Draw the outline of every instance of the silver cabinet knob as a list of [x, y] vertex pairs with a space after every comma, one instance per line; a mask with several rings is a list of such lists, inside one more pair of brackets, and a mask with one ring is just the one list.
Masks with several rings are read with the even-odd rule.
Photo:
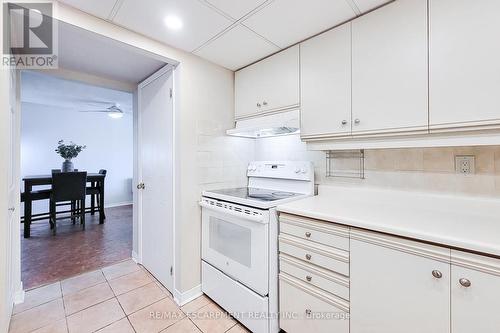
[[347, 125], [348, 121], [347, 123], [347, 120], [342, 120], [341, 124], [344, 126]]
[[137, 189], [145, 189], [145, 184], [144, 183], [140, 183], [137, 185]]
[[312, 256], [310, 254], [306, 254], [305, 257], [307, 260], [311, 260]]
[[306, 279], [309, 283], [312, 279], [312, 276], [306, 276]]
[[308, 239], [309, 238], [311, 237], [311, 232], [306, 232], [305, 235]]
[[14, 212], [15, 211], [15, 207], [12, 207], [8, 208], [9, 211]]
[[310, 309], [306, 309], [305, 312], [307, 316], [310, 316], [312, 312]]
[[264, 100], [262, 104], [265, 106], [266, 106], [269, 104], [265, 101]]
[[256, 104], [257, 107], [261, 107], [261, 104], [259, 103]]
[[442, 273], [438, 270], [433, 270], [432, 273], [433, 277], [437, 278], [438, 279], [442, 278]]
[[462, 286], [467, 288], [471, 286], [471, 281], [465, 278], [463, 278], [459, 279], [460, 286], [461, 284]]
[[360, 122], [360, 119], [356, 118], [354, 121], [355, 124], [360, 124], [361, 120]]

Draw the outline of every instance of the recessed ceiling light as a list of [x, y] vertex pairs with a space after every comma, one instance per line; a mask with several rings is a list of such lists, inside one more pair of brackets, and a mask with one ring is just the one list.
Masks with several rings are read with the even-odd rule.
[[173, 30], [178, 30], [182, 28], [183, 24], [182, 20], [178, 17], [177, 16], [169, 15], [164, 20], [165, 25], [170, 29]]

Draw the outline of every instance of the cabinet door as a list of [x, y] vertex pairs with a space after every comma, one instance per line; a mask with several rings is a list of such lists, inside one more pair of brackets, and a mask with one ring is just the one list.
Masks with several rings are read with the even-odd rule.
[[361, 134], [408, 131], [428, 131], [428, 91], [427, 2], [423, 0], [399, 0], [359, 18], [352, 22], [352, 79], [353, 88], [352, 95], [353, 133]]
[[[487, 267], [486, 271], [480, 271], [462, 267], [457, 265], [452, 265], [451, 284], [452, 292], [451, 296], [452, 320], [452, 329], [453, 333], [469, 333], [473, 332], [490, 333], [497, 333], [500, 329], [500, 317], [497, 312], [500, 308], [500, 265], [498, 260], [487, 258], [480, 258], [479, 256], [466, 254], [468, 263], [475, 262], [478, 267]], [[452, 251], [452, 259], [454, 253], [458, 253], [458, 251]], [[467, 281], [471, 283], [467, 288]], [[461, 279], [467, 279], [462, 281], [464, 285], [461, 284]]]
[[500, 10], [500, 2], [496, 0], [482, 0], [478, 1], [462, 0], [430, 0], [430, 48], [430, 122], [431, 128], [446, 128], [473, 125], [500, 124], [500, 44], [498, 40], [500, 28], [500, 21], [498, 17]]
[[297, 45], [274, 55], [255, 64], [236, 72], [235, 77], [235, 115], [237, 119], [247, 117], [258, 114], [288, 108], [299, 106], [299, 46]]
[[[351, 333], [444, 333], [450, 332], [450, 264], [397, 250], [356, 240], [351, 240], [350, 306], [351, 310]], [[433, 271], [439, 271], [442, 275], [440, 279], [433, 276]]]
[[301, 137], [335, 135], [349, 135], [351, 131], [351, 24], [348, 23], [300, 44], [301, 82]]

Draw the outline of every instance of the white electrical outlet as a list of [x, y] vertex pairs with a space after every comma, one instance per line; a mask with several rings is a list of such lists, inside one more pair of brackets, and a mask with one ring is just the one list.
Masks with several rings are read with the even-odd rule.
[[457, 173], [464, 174], [474, 174], [475, 172], [475, 156], [471, 155], [458, 155], [456, 156], [455, 157], [455, 168]]

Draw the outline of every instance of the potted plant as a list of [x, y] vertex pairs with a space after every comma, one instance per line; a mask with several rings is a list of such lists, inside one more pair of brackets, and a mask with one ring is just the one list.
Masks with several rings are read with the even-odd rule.
[[86, 146], [78, 145], [72, 142], [68, 144], [64, 144], [64, 140], [60, 140], [58, 143], [58, 147], [54, 151], [59, 154], [65, 161], [63, 162], [61, 172], [73, 172], [74, 168], [72, 161], [72, 159], [77, 157], [80, 152], [86, 148]]

